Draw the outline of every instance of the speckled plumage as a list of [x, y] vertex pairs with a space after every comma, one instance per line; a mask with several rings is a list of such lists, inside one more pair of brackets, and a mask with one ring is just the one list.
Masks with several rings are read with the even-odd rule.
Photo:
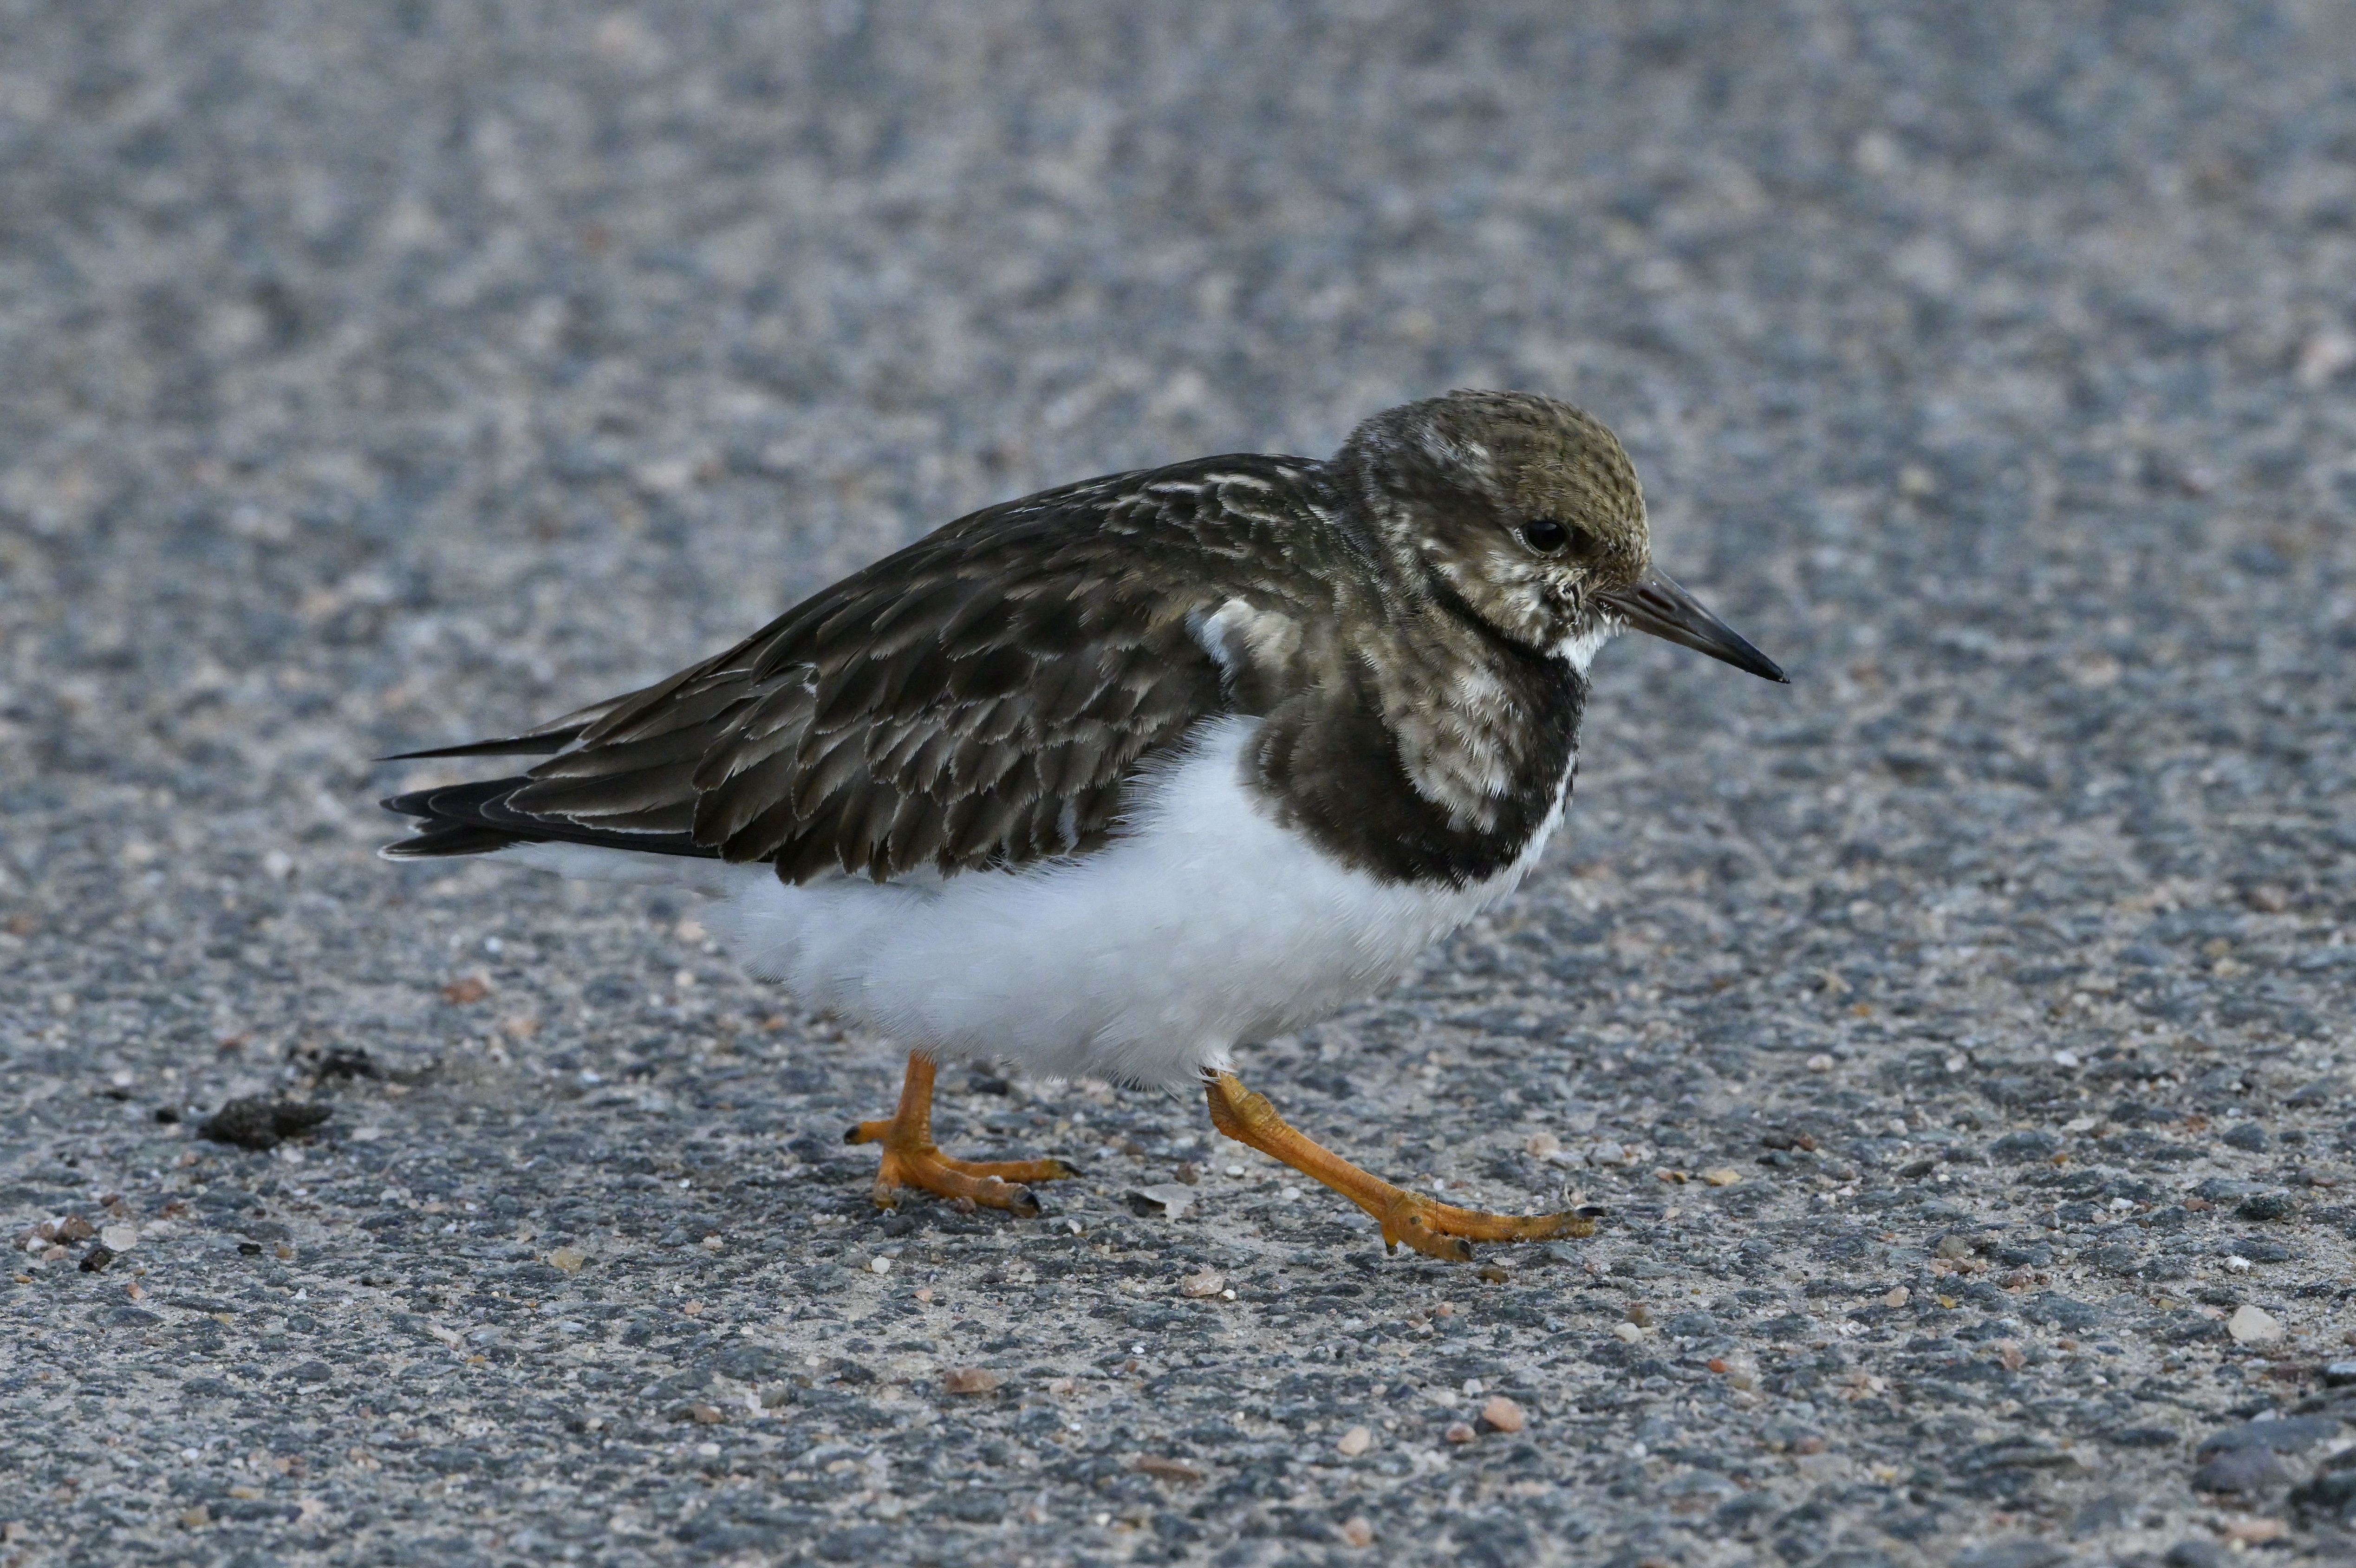
[[[1077, 483], [972, 513], [825, 590], [714, 659], [522, 737], [428, 755], [552, 752], [523, 777], [403, 796], [389, 804], [427, 823], [393, 855], [474, 853], [512, 842], [556, 841], [772, 865], [782, 880], [1000, 871], [1098, 850], [1119, 830], [1139, 779], [1208, 719], [1235, 714], [1260, 720], [1244, 762], [1251, 787], [1278, 818], [1347, 865], [1391, 879], [1477, 882], [1515, 861], [1552, 810], [1576, 748], [1586, 677], [1566, 648], [1609, 621], [1606, 596], [1636, 584], [1650, 564], [1641, 494], [1623, 452], [1601, 424], [1562, 403], [1528, 394], [1472, 392], [1408, 405], [1368, 420], [1332, 460], [1228, 455]], [[1534, 516], [1576, 522], [1562, 557], [1536, 552], [1515, 532]]]

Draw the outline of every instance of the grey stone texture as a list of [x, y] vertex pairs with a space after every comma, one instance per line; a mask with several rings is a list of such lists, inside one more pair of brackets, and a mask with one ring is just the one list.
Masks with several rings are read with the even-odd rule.
[[[2347, 666], [2356, 631], [2356, 11], [2331, 4], [917, 5], [10, 4], [0, 27], [0, 1214], [16, 1251], [0, 1276], [0, 1563], [2188, 1563], [2345, 1554], [2356, 1509], [2348, 1359], [2356, 822]], [[1355, 1210], [1210, 1134], [1198, 1104], [1107, 1088], [944, 1074], [945, 1142], [1084, 1162], [1040, 1219], [873, 1208], [844, 1125], [889, 1106], [896, 1051], [748, 981], [706, 945], [692, 901], [466, 865], [383, 865], [375, 795], [455, 773], [369, 758], [531, 723], [712, 650], [839, 574], [968, 509], [1055, 481], [1217, 449], [1328, 450], [1369, 411], [1462, 383], [1567, 394], [1623, 434], [1650, 487], [1663, 563], [1794, 672], [1780, 690], [1659, 645], [1607, 650], [1570, 827], [1522, 894], [1388, 995], [1247, 1056], [1246, 1078], [1341, 1150], [1465, 1202], [1609, 1207], [1599, 1236], [1456, 1267], [1385, 1255]], [[253, 1097], [254, 1149], [197, 1136], [228, 1101]], [[1126, 1197], [1195, 1176], [1175, 1218]], [[1474, 1419], [1501, 1392], [1522, 1430]]]

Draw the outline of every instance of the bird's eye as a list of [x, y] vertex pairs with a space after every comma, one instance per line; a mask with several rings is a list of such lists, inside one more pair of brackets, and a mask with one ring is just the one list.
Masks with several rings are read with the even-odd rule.
[[1603, 553], [1604, 547], [1598, 536], [1588, 529], [1550, 519], [1538, 519], [1526, 523], [1518, 531], [1520, 538], [1534, 553], [1551, 557], [1561, 557], [1577, 563], [1592, 563]]
[[1523, 542], [1535, 553], [1548, 556], [1561, 554], [1568, 551], [1575, 559], [1584, 559], [1593, 553], [1594, 537], [1583, 530], [1574, 529], [1554, 519], [1537, 519], [1524, 524], [1518, 532]]

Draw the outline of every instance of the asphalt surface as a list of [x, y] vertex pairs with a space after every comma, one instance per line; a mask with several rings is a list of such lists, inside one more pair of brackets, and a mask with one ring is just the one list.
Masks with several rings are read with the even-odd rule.
[[[2356, 829], [2345, 665], [2356, 639], [2356, 11], [2325, 5], [5, 5], [0, 24], [0, 1215], [19, 1251], [0, 1278], [0, 1563], [1216, 1563], [2205, 1564], [2351, 1552], [2350, 1240]], [[873, 1209], [842, 1126], [889, 1105], [895, 1054], [748, 982], [704, 943], [691, 903], [466, 865], [384, 865], [374, 796], [438, 776], [369, 757], [507, 729], [669, 671], [939, 521], [1050, 482], [1216, 449], [1328, 450], [1366, 412], [1460, 383], [1567, 394], [1622, 432], [1649, 485], [1663, 562], [1795, 674], [1782, 690], [1657, 645], [1606, 651], [1570, 830], [1520, 896], [1388, 996], [1250, 1054], [1248, 1079], [1336, 1147], [1465, 1202], [1610, 1207], [1598, 1237], [1459, 1267], [1386, 1256], [1345, 1205], [1213, 1138], [1194, 1103], [945, 1073], [944, 1141], [1087, 1164], [1041, 1219]], [[197, 1138], [206, 1114], [262, 1094], [331, 1113], [267, 1153]], [[1182, 1217], [1131, 1211], [1186, 1165]]]

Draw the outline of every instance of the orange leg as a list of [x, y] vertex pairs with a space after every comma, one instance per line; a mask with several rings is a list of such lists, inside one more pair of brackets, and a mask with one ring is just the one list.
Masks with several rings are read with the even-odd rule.
[[1023, 1161], [967, 1161], [942, 1155], [932, 1140], [929, 1122], [937, 1064], [921, 1052], [911, 1052], [897, 1112], [891, 1120], [862, 1122], [845, 1133], [846, 1144], [882, 1143], [882, 1159], [873, 1195], [879, 1207], [896, 1207], [902, 1188], [912, 1187], [987, 1207], [1002, 1208], [1026, 1217], [1039, 1212], [1038, 1201], [1023, 1184], [1077, 1176], [1079, 1168], [1055, 1158]]
[[1512, 1217], [1451, 1206], [1386, 1182], [1327, 1150], [1288, 1124], [1265, 1096], [1246, 1090], [1232, 1073], [1221, 1072], [1205, 1080], [1211, 1121], [1219, 1133], [1268, 1155], [1344, 1195], [1379, 1222], [1387, 1247], [1394, 1251], [1401, 1241], [1428, 1255], [1456, 1262], [1470, 1261], [1472, 1241], [1517, 1242], [1592, 1235], [1600, 1211], [1588, 1209], [1527, 1217]]

